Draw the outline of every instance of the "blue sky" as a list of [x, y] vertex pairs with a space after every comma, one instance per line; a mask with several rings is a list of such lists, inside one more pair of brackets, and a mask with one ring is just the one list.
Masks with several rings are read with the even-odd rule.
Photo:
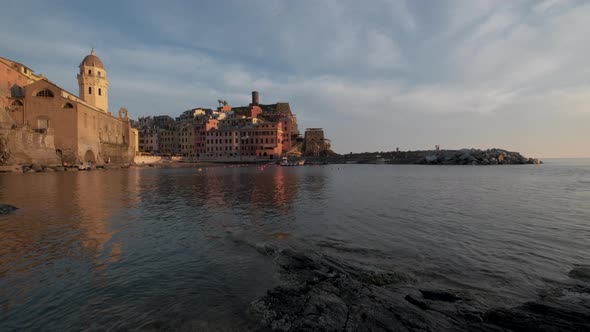
[[525, 0], [521, 1], [479, 0], [418, 1], [388, 0], [357, 1], [339, 0], [231, 0], [203, 2], [191, 1], [3, 1], [3, 16], [1, 22], [0, 55], [24, 63], [66, 89], [77, 93], [76, 73], [80, 62], [92, 46], [106, 65], [110, 79], [110, 107], [115, 110], [125, 105], [132, 117], [160, 114], [176, 115], [192, 107], [214, 107], [219, 98], [237, 106], [248, 104], [251, 90], [259, 90], [263, 104], [287, 100], [298, 117], [300, 128], [323, 127], [338, 152], [433, 148], [436, 143], [443, 148], [507, 148], [535, 157], [590, 157], [590, 42], [590, 2], [581, 0]]

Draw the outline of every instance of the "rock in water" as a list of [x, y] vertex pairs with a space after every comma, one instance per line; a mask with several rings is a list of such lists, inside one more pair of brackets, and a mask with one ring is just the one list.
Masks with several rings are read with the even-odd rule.
[[590, 266], [578, 265], [568, 273], [571, 278], [582, 280], [585, 280], [590, 281]]
[[0, 204], [0, 215], [7, 214], [16, 211], [18, 208], [15, 207], [10, 205]]

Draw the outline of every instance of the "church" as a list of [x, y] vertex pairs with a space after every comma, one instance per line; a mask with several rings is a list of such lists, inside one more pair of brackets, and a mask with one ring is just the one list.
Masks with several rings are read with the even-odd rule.
[[[135, 154], [138, 136], [137, 129], [132, 129], [127, 110], [122, 107], [114, 116], [109, 110], [109, 80], [107, 71], [102, 61], [93, 50], [80, 63], [77, 77], [79, 89], [77, 96], [65, 90], [43, 76], [34, 74], [30, 68], [20, 63], [0, 57], [0, 112], [5, 111], [12, 120], [11, 128], [15, 130], [27, 130], [52, 137], [56, 156], [58, 162], [72, 164], [91, 162], [96, 163], [131, 163]], [[12, 151], [18, 155], [19, 151]]]

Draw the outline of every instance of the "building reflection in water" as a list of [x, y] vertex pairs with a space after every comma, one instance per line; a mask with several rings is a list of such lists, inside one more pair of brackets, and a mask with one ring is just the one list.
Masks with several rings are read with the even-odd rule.
[[[112, 219], [137, 202], [139, 177], [137, 172], [125, 171], [112, 171], [106, 176], [106, 172], [62, 173], [13, 175], [0, 177], [0, 201], [13, 204], [19, 207], [18, 213], [0, 219], [0, 236], [3, 240], [0, 249], [0, 274], [8, 270], [26, 274], [33, 268], [46, 264], [51, 265], [65, 257], [76, 258], [93, 261], [96, 266], [103, 266], [103, 260], [116, 263], [123, 255], [123, 246], [114, 237], [117, 227], [122, 221]], [[13, 260], [18, 260], [16, 267]]]

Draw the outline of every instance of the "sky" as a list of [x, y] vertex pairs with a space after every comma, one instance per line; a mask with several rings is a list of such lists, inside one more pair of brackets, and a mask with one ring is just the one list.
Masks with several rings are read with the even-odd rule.
[[252, 90], [260, 91], [261, 103], [289, 102], [301, 128], [322, 127], [337, 153], [376, 151], [431, 149], [437, 144], [443, 149], [468, 148], [502, 148], [520, 152], [530, 157], [590, 157], [590, 7], [590, 1], [580, 0], [405, 0], [318, 0], [118, 1], [62, 1], [4, 0], [2, 6], [5, 13], [0, 21], [0, 56], [23, 63], [67, 90], [76, 93], [78, 65], [92, 47], [105, 64], [109, 77], [110, 111], [127, 106], [131, 117], [166, 114], [177, 117], [182, 111], [197, 107], [216, 107], [219, 98], [235, 106], [248, 105]]

